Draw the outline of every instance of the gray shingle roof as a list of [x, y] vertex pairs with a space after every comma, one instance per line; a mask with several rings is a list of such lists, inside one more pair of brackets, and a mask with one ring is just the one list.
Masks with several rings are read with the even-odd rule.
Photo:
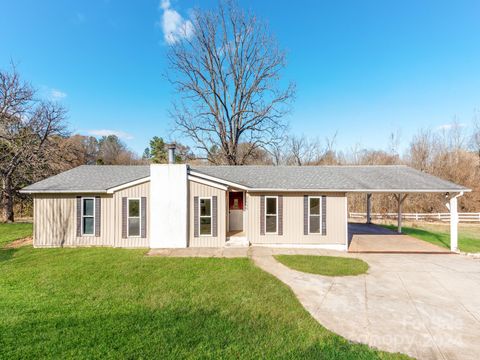
[[419, 171], [406, 166], [193, 166], [192, 170], [203, 174], [212, 176], [254, 189], [266, 189], [307, 190], [350, 191], [379, 191], [384, 190], [392, 192], [401, 190], [415, 192], [428, 192], [469, 191], [466, 188], [453, 183]]
[[31, 185], [22, 190], [25, 192], [103, 192], [114, 187], [146, 177], [150, 175], [150, 166], [131, 166], [109, 165], [83, 165], [64, 172]]
[[[453, 183], [405, 166], [257, 166], [190, 166], [191, 173], [204, 174], [252, 189], [291, 190], [358, 191], [382, 191], [393, 192], [402, 190], [404, 192], [447, 192], [468, 191], [469, 189]], [[111, 188], [150, 176], [150, 166], [106, 166], [84, 165], [56, 175], [26, 187], [22, 191], [29, 192], [104, 192]]]

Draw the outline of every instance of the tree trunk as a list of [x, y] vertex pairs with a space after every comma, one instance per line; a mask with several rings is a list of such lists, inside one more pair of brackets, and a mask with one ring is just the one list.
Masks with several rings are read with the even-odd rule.
[[11, 181], [8, 177], [3, 179], [3, 192], [4, 196], [3, 201], [3, 217], [6, 222], [14, 222], [14, 213], [13, 209], [14, 199], [14, 192], [11, 185]]

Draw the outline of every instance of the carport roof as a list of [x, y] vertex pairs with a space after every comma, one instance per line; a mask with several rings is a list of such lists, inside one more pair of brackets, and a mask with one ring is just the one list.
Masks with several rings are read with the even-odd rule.
[[432, 192], [452, 192], [471, 191], [464, 187], [406, 166], [391, 165], [379, 166], [372, 166], [192, 166], [189, 171], [192, 175], [225, 181], [233, 186], [237, 185], [252, 191], [317, 191], [340, 192], [393, 192], [397, 193]]

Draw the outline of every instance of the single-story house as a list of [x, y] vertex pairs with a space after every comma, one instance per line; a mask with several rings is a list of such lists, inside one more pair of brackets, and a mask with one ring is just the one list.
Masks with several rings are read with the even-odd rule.
[[405, 166], [191, 166], [183, 164], [156, 164], [148, 166], [80, 166], [24, 188], [23, 192], [32, 194], [34, 202], [34, 247], [85, 246], [98, 246], [156, 248], [221, 247], [229, 244], [312, 247], [348, 250], [348, 236], [347, 193], [366, 193], [368, 211], [370, 196], [375, 193], [393, 193], [397, 195], [399, 215], [406, 194], [433, 192], [446, 194], [452, 216], [452, 249], [456, 250], [457, 198], [469, 189]]

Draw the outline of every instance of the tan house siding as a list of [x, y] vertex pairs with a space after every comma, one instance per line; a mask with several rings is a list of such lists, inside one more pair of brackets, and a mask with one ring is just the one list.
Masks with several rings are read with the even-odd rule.
[[147, 211], [147, 239], [133, 238], [121, 239], [121, 200], [122, 196], [133, 197], [147, 197], [147, 210], [149, 199], [149, 183], [144, 183], [120, 191], [113, 194], [101, 194], [101, 214], [100, 237], [86, 236], [77, 237], [76, 228], [76, 196], [100, 196], [93, 194], [34, 194], [34, 247], [81, 246], [105, 246], [128, 247], [149, 247], [148, 239], [150, 218]]
[[[313, 234], [304, 235], [304, 193], [270, 193], [266, 194], [256, 193], [247, 193], [247, 229], [246, 233], [249, 241], [253, 244], [321, 244], [344, 245], [346, 241], [346, 198], [344, 193], [313, 193], [307, 195], [315, 196], [326, 195], [327, 219], [327, 233], [325, 236]], [[260, 200], [262, 195], [283, 195], [283, 235], [270, 234], [260, 235]]]
[[[150, 182], [145, 182], [145, 183], [134, 186], [115, 192], [113, 196], [116, 210], [114, 215], [115, 219], [115, 229], [114, 236], [115, 242], [114, 247], [125, 247], [129, 248], [140, 247], [144, 248], [149, 247], [150, 219], [149, 209], [150, 193]], [[147, 225], [147, 238], [133, 237], [122, 238], [122, 197], [135, 198], [147, 197], [147, 217], [146, 221]]]
[[[190, 180], [188, 183], [189, 189], [188, 193], [189, 205], [189, 238], [188, 247], [219, 247], [224, 246], [226, 239], [226, 191], [206, 185]], [[218, 205], [217, 222], [218, 230], [217, 237], [205, 236], [194, 237], [194, 196], [205, 197], [217, 196]]]
[[113, 246], [113, 222], [107, 219], [112, 219], [112, 211], [113, 197], [110, 195], [101, 195], [101, 213], [100, 236], [85, 236], [77, 237], [76, 228], [76, 196], [83, 196], [94, 197], [96, 194], [81, 194], [77, 195], [63, 194], [39, 194], [34, 196], [34, 246], [39, 247], [80, 246]]

